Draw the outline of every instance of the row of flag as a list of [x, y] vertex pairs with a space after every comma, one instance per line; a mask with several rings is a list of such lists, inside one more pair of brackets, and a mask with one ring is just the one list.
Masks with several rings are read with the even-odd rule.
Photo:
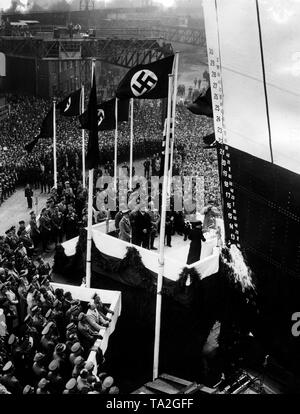
[[[58, 103], [56, 107], [61, 116], [72, 117], [79, 116], [80, 129], [85, 129], [89, 131], [89, 135], [88, 150], [86, 160], [86, 166], [90, 169], [98, 165], [100, 160], [98, 141], [98, 131], [114, 130], [118, 122], [128, 121], [129, 107], [129, 98], [142, 99], [159, 99], [168, 97], [168, 75], [173, 71], [174, 54], [168, 57], [145, 65], [138, 65], [128, 71], [117, 87], [116, 94], [117, 101], [115, 98], [98, 104], [97, 100], [95, 72], [93, 74], [92, 83], [87, 110], [81, 113], [82, 89], [77, 90]], [[40, 138], [46, 138], [53, 137], [53, 114], [54, 108], [51, 108], [42, 122], [39, 134], [29, 143], [24, 148], [30, 153]], [[210, 88], [205, 96], [197, 98], [197, 100], [187, 107], [191, 112], [197, 115], [204, 115], [212, 117], [212, 108]]]

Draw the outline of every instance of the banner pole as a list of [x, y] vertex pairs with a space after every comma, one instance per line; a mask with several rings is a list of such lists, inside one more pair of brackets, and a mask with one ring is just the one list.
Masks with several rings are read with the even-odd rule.
[[131, 98], [130, 101], [130, 168], [129, 185], [129, 189], [132, 190], [132, 181], [133, 159], [133, 98]]
[[177, 51], [175, 55], [174, 66], [174, 86], [172, 102], [172, 128], [171, 137], [172, 135], [171, 144], [170, 161], [170, 165], [168, 183], [168, 194], [171, 195], [172, 174], [173, 172], [173, 155], [174, 151], [175, 131], [176, 107], [177, 94], [178, 80], [178, 72], [179, 56], [179, 52]]
[[[92, 234], [92, 222], [93, 200], [93, 181], [94, 169], [89, 169], [88, 188], [88, 214], [87, 237], [87, 241], [86, 264], [86, 287], [90, 289], [91, 283], [91, 256]], [[93, 77], [95, 69], [95, 59], [93, 59], [92, 62], [92, 70], [91, 79], [92, 79], [91, 83], [93, 83]]]
[[[86, 130], [82, 129], [82, 174], [83, 188], [86, 188], [86, 179], [85, 162], [85, 131]], [[85, 113], [84, 112], [84, 84], [82, 84], [81, 91], [81, 114]]]
[[114, 188], [116, 192], [117, 190], [117, 159], [118, 155], [117, 151], [118, 139], [118, 99], [116, 96], [115, 101], [115, 134], [114, 153]]
[[53, 153], [54, 171], [54, 187], [57, 188], [57, 163], [56, 144], [56, 100], [54, 97], [53, 102]]
[[92, 215], [93, 193], [93, 177], [94, 169], [90, 169], [89, 171], [88, 184], [88, 217], [87, 238], [87, 245], [86, 266], [86, 287], [90, 289], [91, 283], [91, 253], [92, 231]]
[[171, 97], [174, 75], [169, 75], [168, 86], [168, 97], [167, 120], [167, 125], [165, 149], [164, 170], [162, 193], [162, 204], [161, 213], [160, 232], [159, 253], [158, 262], [159, 265], [157, 281], [156, 306], [155, 323], [154, 357], [153, 366], [153, 381], [158, 377], [159, 359], [160, 335], [161, 318], [162, 290], [164, 267], [164, 250], [165, 230], [167, 199], [168, 170], [170, 135], [171, 102]]

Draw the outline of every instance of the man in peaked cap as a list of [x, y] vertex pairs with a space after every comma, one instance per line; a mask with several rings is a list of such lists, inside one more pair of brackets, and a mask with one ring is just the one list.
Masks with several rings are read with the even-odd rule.
[[38, 388], [37, 389], [36, 394], [40, 395], [41, 394], [50, 394], [49, 390], [48, 389], [49, 382], [46, 378], [42, 378], [39, 382], [38, 384]]
[[19, 228], [17, 232], [17, 235], [20, 237], [21, 234], [25, 229], [26, 231], [25, 222], [26, 221], [22, 220], [20, 221], [19, 222]]
[[88, 372], [88, 376], [87, 379], [90, 384], [91, 384], [97, 381], [97, 379], [93, 372], [95, 366], [93, 361], [87, 361], [85, 364], [85, 368]]
[[62, 392], [64, 388], [62, 376], [60, 374], [60, 365], [59, 360], [55, 359], [50, 362], [50, 363], [48, 367], [49, 371], [47, 377], [47, 378], [50, 382], [49, 387], [52, 393], [59, 394]]
[[73, 367], [75, 359], [75, 358], [82, 354], [83, 353], [83, 349], [80, 343], [81, 342], [76, 342], [72, 345], [71, 349], [71, 353], [69, 357], [69, 360]]
[[4, 366], [2, 369], [3, 374], [1, 378], [1, 382], [7, 389], [7, 390], [13, 394], [21, 395], [23, 390], [18, 380], [14, 375], [14, 365], [12, 361], [8, 361]]
[[44, 325], [47, 321], [46, 320], [41, 313], [41, 308], [38, 306], [36, 305], [31, 308], [32, 316], [32, 322], [33, 326], [37, 329], [38, 332], [42, 332]]
[[32, 386], [28, 385], [26, 385], [23, 390], [23, 395], [32, 394], [36, 393], [34, 392], [34, 388]]
[[72, 377], [77, 378], [80, 373], [80, 371], [84, 368], [85, 364], [85, 361], [83, 357], [81, 356], [79, 356], [75, 358], [74, 363], [74, 367], [72, 373]]
[[37, 378], [42, 378], [48, 373], [44, 364], [45, 358], [45, 354], [38, 352], [37, 352], [34, 357], [34, 362], [32, 366], [32, 370], [34, 374]]
[[187, 260], [187, 264], [191, 264], [200, 260], [201, 255], [202, 241], [205, 242], [206, 240], [203, 234], [202, 229], [202, 224], [201, 220], [196, 219], [192, 221], [191, 222], [193, 227], [188, 237], [191, 241]]

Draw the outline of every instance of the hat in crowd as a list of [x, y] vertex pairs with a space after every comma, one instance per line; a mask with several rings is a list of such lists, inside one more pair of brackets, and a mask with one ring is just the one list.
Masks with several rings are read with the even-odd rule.
[[72, 345], [71, 350], [71, 352], [74, 353], [78, 352], [81, 348], [81, 346], [80, 342], [76, 342]]
[[26, 323], [32, 320], [31, 314], [30, 316], [29, 314], [25, 317], [24, 322], [26, 322]]
[[64, 353], [66, 349], [66, 345], [63, 343], [58, 343], [55, 347], [55, 351], [57, 354]]
[[38, 362], [44, 359], [45, 355], [43, 353], [39, 352], [38, 351], [35, 355], [33, 360], [35, 361], [33, 362]]
[[32, 211], [28, 214], [33, 215], [36, 213], [33, 211]]
[[130, 213], [130, 211], [132, 210], [128, 209], [125, 209], [121, 211], [123, 215], [124, 214]]
[[26, 385], [23, 390], [23, 394], [25, 395], [26, 394], [34, 394], [34, 388], [32, 386], [28, 385]]
[[23, 220], [19, 221], [20, 226], [21, 224], [25, 224], [25, 222], [26, 221]]
[[13, 334], [11, 334], [8, 339], [8, 345], [12, 345], [16, 340], [16, 336]]
[[51, 314], [52, 316], [52, 309], [48, 309], [48, 310], [45, 315], [45, 316], [47, 319], [50, 318]]
[[38, 386], [40, 388], [44, 388], [48, 385], [49, 381], [47, 380], [45, 379], [47, 378], [43, 378], [39, 381]]
[[28, 269], [24, 269], [20, 271], [20, 275], [21, 277], [27, 275], [28, 273]]
[[103, 387], [105, 388], [109, 388], [113, 385], [114, 381], [113, 377], [110, 376], [106, 377], [103, 381]]
[[68, 330], [66, 331], [71, 331], [76, 330], [76, 325], [72, 322], [68, 324], [66, 328]]
[[36, 313], [39, 309], [40, 308], [36, 305], [31, 308], [32, 313]]
[[74, 305], [72, 305], [69, 309], [71, 313], [72, 313], [79, 310], [80, 309], [78, 305], [76, 304]]
[[66, 383], [65, 388], [68, 390], [74, 390], [72, 389], [76, 388], [77, 384], [77, 382], [75, 378], [72, 378]]
[[81, 321], [85, 316], [85, 315], [82, 311], [78, 316], [78, 320]]
[[45, 335], [49, 333], [50, 329], [53, 325], [53, 322], [49, 322], [49, 324], [48, 322], [42, 331], [42, 335]]
[[53, 301], [53, 306], [54, 308], [58, 306], [60, 303], [61, 302], [57, 299], [55, 299], [54, 303]]
[[78, 366], [84, 363], [84, 358], [81, 356], [79, 356], [75, 358], [74, 363], [75, 366]]
[[91, 361], [87, 361], [85, 365], [85, 369], [88, 371], [92, 371], [94, 367], [94, 363]]
[[12, 362], [13, 361], [9, 361], [3, 366], [2, 371], [4, 372], [8, 372], [12, 370], [14, 366]]
[[52, 372], [57, 370], [59, 367], [59, 361], [57, 359], [53, 359], [55, 360], [52, 360], [48, 366], [49, 371], [53, 371]]

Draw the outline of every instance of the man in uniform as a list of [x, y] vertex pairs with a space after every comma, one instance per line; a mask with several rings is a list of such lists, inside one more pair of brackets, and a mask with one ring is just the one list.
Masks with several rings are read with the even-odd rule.
[[140, 210], [137, 213], [135, 219], [135, 224], [137, 232], [137, 245], [147, 249], [149, 249], [150, 236], [151, 226], [152, 228], [151, 220], [150, 216], [145, 206], [141, 206]]
[[154, 247], [154, 240], [158, 233], [158, 228], [160, 221], [160, 215], [158, 211], [159, 210], [154, 207], [154, 203], [153, 200], [150, 204], [150, 209], [149, 213], [151, 220], [150, 242], [150, 249], [155, 250], [158, 248]]
[[37, 248], [39, 244], [40, 240], [40, 231], [38, 228], [36, 220], [36, 216], [34, 211], [31, 211], [30, 214], [30, 219], [29, 223], [30, 227], [30, 236], [33, 242], [34, 246], [34, 248]]
[[150, 167], [151, 161], [150, 163], [150, 158], [148, 157], [143, 164], [144, 166], [144, 177], [148, 180], [150, 177]]
[[3, 376], [0, 376], [0, 383], [2, 383], [7, 389], [7, 390], [13, 394], [20, 395], [22, 394], [23, 389], [18, 379], [14, 376], [14, 371], [15, 371], [13, 362], [12, 361], [8, 361], [4, 366], [2, 369]]
[[30, 188], [30, 184], [27, 184], [25, 188], [25, 196], [27, 200], [28, 208], [32, 209], [32, 203], [33, 191], [31, 187]]
[[46, 208], [43, 208], [39, 221], [40, 221], [40, 228], [39, 228], [41, 236], [42, 242], [43, 251], [46, 251], [48, 247], [48, 243], [50, 242], [52, 226], [51, 228], [51, 220], [49, 216]]
[[124, 241], [129, 242], [131, 241], [131, 237], [132, 231], [131, 225], [129, 217], [130, 210], [128, 209], [122, 211], [122, 217], [119, 223], [119, 239]]
[[187, 264], [191, 264], [200, 260], [201, 254], [202, 241], [205, 242], [206, 240], [203, 235], [202, 228], [202, 222], [199, 220], [195, 220], [192, 224], [193, 228], [190, 233], [188, 237], [191, 241], [187, 260]]
[[42, 352], [37, 352], [35, 355], [33, 360], [34, 362], [32, 366], [32, 370], [36, 378], [40, 379], [46, 376], [47, 372], [44, 362], [45, 360], [45, 354], [41, 353]]

